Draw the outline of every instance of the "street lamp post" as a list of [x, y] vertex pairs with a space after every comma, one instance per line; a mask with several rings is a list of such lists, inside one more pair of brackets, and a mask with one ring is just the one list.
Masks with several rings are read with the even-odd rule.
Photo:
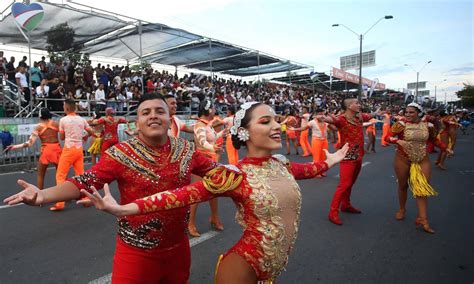
[[362, 42], [365, 35], [376, 25], [382, 20], [385, 19], [393, 19], [393, 15], [386, 15], [378, 20], [363, 34], [359, 34], [347, 26], [343, 24], [333, 24], [332, 27], [344, 26], [342, 27], [344, 27], [357, 36], [360, 42], [359, 59], [359, 94], [358, 96], [360, 100], [362, 96]]
[[419, 78], [419, 74], [428, 64], [432, 62], [431, 60], [427, 62], [426, 62], [422, 68], [418, 71], [415, 70], [412, 66], [408, 64], [404, 64], [404, 66], [408, 66], [409, 67], [416, 72], [417, 78], [416, 83], [415, 98], [415, 102], [418, 102], [418, 94]]

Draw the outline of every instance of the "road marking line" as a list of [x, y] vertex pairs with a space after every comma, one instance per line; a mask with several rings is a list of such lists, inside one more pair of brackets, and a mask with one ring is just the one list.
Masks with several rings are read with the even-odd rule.
[[11, 208], [17, 206], [24, 205], [24, 203], [17, 203], [19, 204], [11, 205], [4, 205], [0, 206], [0, 210], [1, 209]]
[[[0, 176], [8, 175], [21, 174], [30, 173], [29, 171], [13, 171], [15, 172], [0, 173]], [[56, 170], [56, 167], [52, 166], [49, 166], [47, 169], [47, 171], [52, 170]], [[85, 165], [83, 166], [90, 165], [92, 164], [89, 162], [83, 164]], [[37, 169], [35, 170], [31, 170], [31, 173], [34, 172], [38, 171], [37, 170]]]
[[8, 175], [17, 174], [23, 174], [26, 172], [24, 171], [14, 171], [16, 172], [1, 173], [0, 176]]
[[[363, 162], [361, 166], [362, 167], [364, 167], [372, 163], [368, 161], [367, 162]], [[337, 178], [340, 178], [340, 174], [337, 174], [333, 177]]]
[[[219, 234], [219, 232], [217, 231], [208, 231], [197, 238], [193, 238], [189, 240], [190, 246], [191, 247], [195, 246], [212, 238]], [[108, 274], [96, 279], [89, 282], [89, 284], [107, 284], [111, 283], [111, 280], [112, 274]]]

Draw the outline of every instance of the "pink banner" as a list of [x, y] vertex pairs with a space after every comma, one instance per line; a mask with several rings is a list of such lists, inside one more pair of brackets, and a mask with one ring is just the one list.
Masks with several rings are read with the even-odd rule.
[[[333, 67], [332, 72], [332, 76], [342, 80], [357, 84], [359, 84], [359, 76], [356, 75], [348, 72], [346, 72], [340, 69]], [[362, 77], [362, 84], [364, 85], [371, 86], [374, 82], [373, 80], [367, 79]], [[375, 88], [381, 90], [385, 89], [385, 84], [381, 83], [377, 83]]]

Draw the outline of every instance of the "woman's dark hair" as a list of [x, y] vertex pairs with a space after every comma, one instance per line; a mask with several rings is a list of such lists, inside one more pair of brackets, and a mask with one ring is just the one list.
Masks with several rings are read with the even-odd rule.
[[41, 108], [41, 110], [39, 112], [39, 118], [43, 120], [51, 119], [52, 118], [52, 114], [50, 112], [48, 108]]
[[[251, 115], [254, 109], [259, 106], [264, 104], [261, 103], [257, 103], [253, 105], [248, 109], [246, 110], [245, 114], [246, 115], [242, 118], [240, 127], [246, 128], [251, 119]], [[237, 135], [231, 135], [232, 143], [235, 149], [240, 149], [241, 147], [246, 145], [246, 142], [244, 142], [239, 139]], [[235, 117], [234, 120], [235, 122]]]
[[234, 105], [230, 105], [229, 107], [228, 105], [227, 111], [229, 111], [232, 115], [236, 115], [235, 114], [237, 110], [236, 111], [236, 106]]
[[[200, 102], [198, 110], [198, 117], [210, 115], [210, 111], [213, 107], [213, 105], [210, 99], [205, 98]], [[205, 108], [208, 102], [210, 102], [210, 106], [209, 109], [206, 110]]]

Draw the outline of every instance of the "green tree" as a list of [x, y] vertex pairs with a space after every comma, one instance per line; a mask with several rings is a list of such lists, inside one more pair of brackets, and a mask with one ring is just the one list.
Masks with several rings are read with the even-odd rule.
[[469, 83], [464, 83], [464, 88], [456, 93], [456, 94], [461, 100], [463, 107], [474, 107], [474, 85], [473, 85]]
[[65, 22], [52, 27], [47, 31], [45, 33], [47, 45], [46, 49], [47, 49], [49, 57], [53, 59], [54, 61], [59, 60], [68, 60], [75, 61], [79, 67], [83, 67], [89, 60], [89, 54], [81, 54], [80, 51], [82, 49], [83, 45], [75, 42], [75, 32], [73, 28], [69, 26], [67, 22]]

